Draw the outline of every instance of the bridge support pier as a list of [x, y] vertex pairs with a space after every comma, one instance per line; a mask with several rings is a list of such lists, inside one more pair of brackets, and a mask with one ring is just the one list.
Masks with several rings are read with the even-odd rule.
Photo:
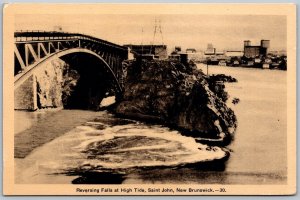
[[32, 73], [28, 73], [28, 75], [24, 75], [22, 80], [15, 86], [14, 93], [14, 110], [23, 110], [34, 111], [38, 109], [49, 108], [59, 108], [63, 106], [62, 99], [62, 95], [63, 89], [62, 85], [63, 81], [63, 71], [66, 65], [66, 63], [60, 59], [55, 59], [43, 63], [40, 68], [36, 70]]
[[33, 111], [38, 109], [37, 102], [37, 84], [36, 77], [33, 73], [24, 83], [14, 90], [14, 106], [16, 110], [26, 110]]

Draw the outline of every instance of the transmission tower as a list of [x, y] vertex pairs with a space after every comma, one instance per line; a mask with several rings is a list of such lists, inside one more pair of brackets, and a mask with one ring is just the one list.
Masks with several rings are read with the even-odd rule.
[[154, 30], [153, 38], [150, 50], [150, 54], [151, 54], [153, 45], [155, 44], [155, 40], [157, 32], [159, 32], [159, 33], [161, 36], [161, 42], [163, 46], [164, 44], [164, 43], [162, 31], [161, 20], [159, 20], [155, 19], [155, 23]]

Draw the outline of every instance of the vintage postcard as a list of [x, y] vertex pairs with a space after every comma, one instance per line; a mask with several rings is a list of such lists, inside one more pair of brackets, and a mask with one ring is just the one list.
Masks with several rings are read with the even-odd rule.
[[5, 195], [292, 195], [296, 193], [296, 6], [292, 4], [5, 4], [3, 8], [3, 128], [3, 190]]

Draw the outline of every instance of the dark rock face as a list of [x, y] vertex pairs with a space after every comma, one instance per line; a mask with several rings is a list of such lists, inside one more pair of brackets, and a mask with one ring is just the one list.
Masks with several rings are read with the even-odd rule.
[[[123, 99], [116, 107], [116, 113], [123, 116], [134, 118], [140, 118], [148, 120], [155, 120], [183, 130], [191, 134], [196, 137], [223, 139], [228, 136], [231, 137], [235, 130], [236, 126], [236, 118], [232, 110], [226, 106], [225, 102], [212, 91], [209, 86], [208, 78], [199, 70], [197, 70], [195, 64], [184, 65], [178, 62], [164, 61], [153, 60], [155, 61], [133, 61], [126, 63], [127, 69], [124, 85], [125, 89]], [[223, 89], [221, 88], [219, 93], [222, 93]], [[210, 80], [211, 84], [216, 83]]]
[[113, 78], [103, 65], [103, 63], [99, 62], [96, 58], [83, 55], [76, 55], [75, 59], [68, 58], [64, 57], [65, 61], [59, 58], [45, 63], [43, 67], [42, 65], [35, 74], [37, 91], [37, 105], [38, 109], [63, 107], [67, 109], [82, 109], [97, 110], [100, 108], [100, 104], [104, 97], [111, 95], [111, 96], [115, 95], [114, 85], [112, 83]]
[[66, 65], [63, 71], [63, 79], [64, 81], [62, 83], [62, 101], [64, 106], [66, 106], [68, 103], [68, 99], [72, 94], [73, 90], [74, 91], [80, 77], [79, 73], [76, 70], [70, 69], [69, 65]]

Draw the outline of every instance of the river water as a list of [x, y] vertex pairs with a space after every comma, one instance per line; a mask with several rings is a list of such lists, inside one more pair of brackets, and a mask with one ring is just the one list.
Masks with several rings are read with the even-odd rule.
[[[238, 83], [226, 83], [226, 89], [230, 96], [227, 104], [234, 110], [238, 120], [238, 126], [234, 140], [225, 150], [217, 147], [211, 147], [194, 142], [193, 138], [182, 136], [179, 132], [160, 125], [145, 123], [133, 120], [120, 119], [105, 111], [98, 112], [77, 110], [44, 111], [36, 113], [15, 111], [15, 182], [20, 184], [29, 183], [74, 183], [90, 183], [107, 184], [111, 183], [138, 184], [166, 183], [187, 184], [286, 184], [287, 169], [286, 116], [286, 71], [209, 66], [208, 73], [213, 74], [223, 73], [238, 78]], [[240, 99], [239, 103], [234, 105], [231, 100], [236, 97]], [[225, 156], [230, 152], [230, 158], [225, 162], [221, 159]], [[206, 73], [206, 65], [197, 65]]]

